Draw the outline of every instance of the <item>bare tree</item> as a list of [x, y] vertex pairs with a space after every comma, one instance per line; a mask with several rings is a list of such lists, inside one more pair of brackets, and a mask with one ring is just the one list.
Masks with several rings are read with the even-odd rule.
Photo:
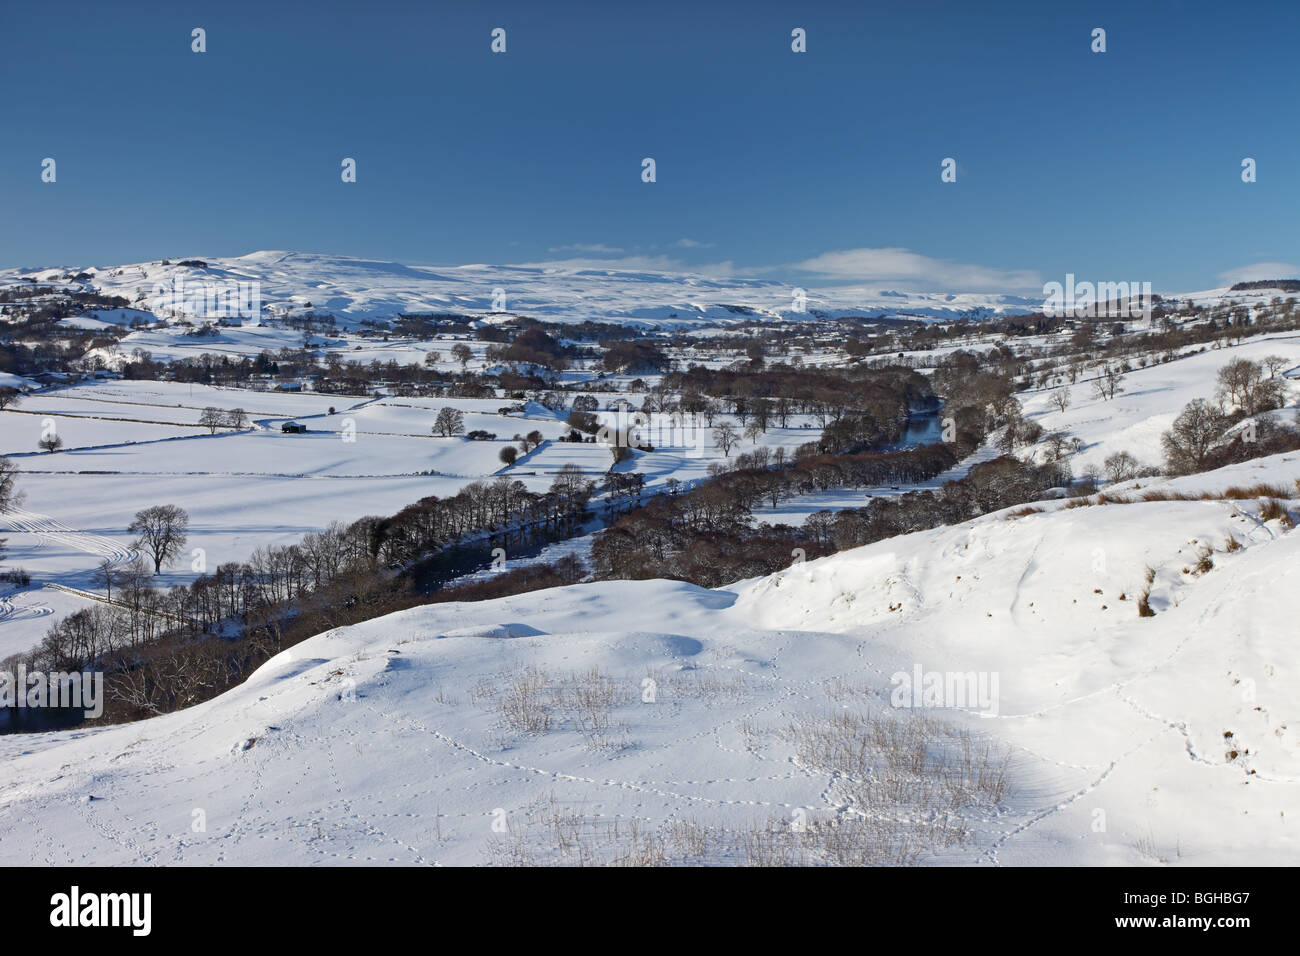
[[63, 446], [63, 441], [61, 437], [56, 434], [51, 434], [42, 437], [38, 442], [38, 447], [50, 453], [52, 453]]
[[1264, 376], [1265, 365], [1270, 362], [1288, 364], [1285, 359], [1274, 356], [1261, 362], [1238, 358], [1229, 361], [1218, 371], [1216, 397], [1222, 407], [1236, 406], [1248, 416], [1284, 405], [1286, 400], [1286, 382], [1272, 374]]
[[467, 369], [467, 365], [473, 354], [471, 349], [463, 343], [457, 343], [451, 348], [451, 353], [454, 359], [460, 363], [463, 371]]
[[594, 482], [590, 481], [579, 466], [570, 462], [563, 465], [553, 481], [549, 493], [557, 498], [557, 505], [561, 511], [572, 511], [582, 508], [590, 496], [594, 487]]
[[103, 583], [106, 590], [106, 597], [111, 600], [112, 596], [112, 587], [114, 582], [117, 578], [116, 570], [110, 560], [106, 558], [95, 569], [96, 580]]
[[[1270, 355], [1261, 359], [1261, 363], [1269, 372], [1269, 377], [1272, 378], [1281, 372], [1285, 370], [1292, 364], [1290, 360], [1282, 356], [1276, 355]], [[1, 410], [4, 405], [0, 405]]]
[[1122, 384], [1124, 377], [1118, 368], [1114, 366], [1108, 365], [1100, 371], [1098, 378], [1093, 381], [1093, 390], [1095, 395], [1103, 400], [1111, 400], [1118, 394], [1124, 391]]
[[247, 428], [249, 420], [247, 414], [243, 408], [234, 408], [227, 411], [224, 415], [223, 424], [235, 430], [241, 430]]
[[[16, 489], [18, 470], [8, 458], [0, 457], [0, 513], [5, 512], [19, 504], [23, 496]], [[4, 556], [6, 539], [0, 538], [0, 557]]]
[[1050, 403], [1056, 406], [1060, 412], [1064, 412], [1069, 406], [1071, 402], [1071, 396], [1070, 389], [1066, 386], [1061, 386], [1054, 390], [1050, 397]]
[[722, 452], [725, 457], [729, 457], [730, 451], [739, 441], [740, 435], [732, 424], [728, 422], [723, 422], [712, 430], [712, 436], [714, 443]]
[[1107, 476], [1111, 482], [1127, 480], [1136, 475], [1139, 463], [1133, 455], [1126, 451], [1121, 450], [1106, 457], [1103, 463]]
[[434, 434], [449, 437], [462, 433], [464, 429], [464, 412], [449, 406], [441, 409], [435, 421], [433, 428]]
[[719, 413], [719, 406], [716, 400], [709, 398], [704, 398], [701, 404], [700, 412], [705, 418], [708, 427], [712, 427], [715, 415]]
[[1070, 437], [1066, 432], [1056, 431], [1047, 434], [1043, 439], [1046, 446], [1046, 453], [1048, 461], [1055, 462], [1062, 460], [1070, 451]]
[[21, 393], [17, 388], [11, 387], [0, 388], [0, 412], [11, 406], [16, 406], [19, 402], [21, 398]]
[[168, 504], [149, 507], [138, 512], [127, 530], [137, 535], [132, 547], [146, 552], [152, 557], [155, 574], [159, 573], [163, 565], [176, 559], [186, 544], [189, 516], [185, 511], [177, 506]]
[[209, 406], [204, 408], [200, 415], [198, 423], [201, 426], [208, 427], [210, 434], [215, 433], [218, 428], [225, 424], [225, 417], [222, 411], [214, 407]]
[[1189, 473], [1201, 470], [1215, 441], [1222, 435], [1228, 424], [1228, 420], [1215, 406], [1203, 399], [1195, 399], [1187, 405], [1174, 421], [1171, 429], [1162, 435], [1162, 444], [1170, 470], [1176, 473]]
[[16, 486], [18, 470], [8, 458], [0, 457], [0, 512], [6, 511], [20, 503], [22, 496], [17, 490]]
[[1223, 406], [1235, 405], [1243, 408], [1247, 405], [1250, 394], [1262, 376], [1262, 368], [1258, 363], [1242, 358], [1234, 358], [1221, 367], [1217, 374], [1217, 389], [1216, 396]]

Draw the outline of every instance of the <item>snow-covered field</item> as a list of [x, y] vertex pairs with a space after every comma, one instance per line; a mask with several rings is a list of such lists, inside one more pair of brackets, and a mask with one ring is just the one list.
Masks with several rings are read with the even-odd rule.
[[[804, 862], [830, 859], [848, 842], [855, 860], [887, 851], [896, 832], [965, 834], [946, 846], [924, 845], [921, 861], [982, 864], [1287, 864], [1300, 850], [1294, 818], [1300, 794], [1299, 652], [1290, 623], [1300, 578], [1300, 536], [1258, 516], [1258, 501], [1157, 501], [991, 515], [960, 525], [896, 538], [715, 591], [664, 581], [594, 583], [484, 603], [422, 607], [315, 637], [268, 662], [242, 687], [184, 712], [117, 728], [1, 738], [0, 841], [18, 861], [57, 863], [356, 863], [609, 862], [618, 858], [740, 862], [792, 853]], [[886, 794], [845, 768], [846, 753], [816, 746], [834, 727], [862, 749], [852, 767], [885, 781], [903, 729], [928, 716], [970, 731], [976, 754], [1006, 755], [1006, 788], [996, 801], [975, 796], [935, 817], [905, 817], [934, 807], [909, 786]], [[1265, 480], [1291, 487], [1300, 474], [1300, 456], [1278, 456], [1195, 477], [1141, 486], [1199, 492]], [[936, 698], [920, 711], [898, 705], [899, 674], [972, 674], [997, 693], [987, 700]], [[932, 728], [931, 756], [962, 751], [962, 737]], [[1136, 602], [1150, 567], [1152, 617], [1138, 617]], [[1211, 570], [1194, 572], [1201, 547], [1215, 548]]]
[[[180, 505], [191, 515], [187, 555], [201, 548], [204, 568], [246, 559], [258, 546], [290, 544], [336, 520], [350, 521], [368, 514], [390, 514], [426, 495], [453, 496], [469, 481], [491, 476], [502, 468], [498, 451], [515, 432], [539, 429], [552, 438], [561, 432], [560, 422], [512, 420], [477, 412], [503, 403], [452, 399], [413, 408], [419, 400], [394, 400], [393, 404], [365, 397], [253, 391], [158, 382], [109, 381], [29, 394], [17, 407], [0, 412], [0, 448], [20, 469], [21, 509], [0, 516], [0, 535], [7, 539], [4, 565], [26, 569], [33, 584], [11, 594], [12, 613], [0, 605], [0, 657], [32, 648], [56, 617], [85, 606], [83, 600], [51, 589], [46, 584], [102, 591], [93, 571], [103, 559], [119, 564], [131, 558], [130, 522], [137, 511], [162, 502]], [[489, 426], [504, 433], [500, 442], [433, 437], [432, 421], [443, 404], [465, 409], [468, 428]], [[214, 434], [196, 424], [203, 407], [245, 408], [254, 427], [244, 432], [221, 428]], [[190, 556], [160, 574], [161, 586], [191, 580], [199, 573]], [[37, 450], [36, 443], [50, 424], [66, 445], [52, 454]], [[309, 426], [307, 434], [283, 435], [279, 425], [291, 419]]]
[[[177, 504], [191, 515], [187, 554], [201, 548], [203, 561], [181, 560], [159, 575], [160, 586], [185, 582], [223, 563], [244, 560], [259, 546], [290, 544], [334, 521], [393, 513], [426, 495], [452, 496], [470, 482], [508, 475], [535, 492], [547, 491], [563, 466], [576, 465], [597, 482], [613, 463], [609, 449], [602, 444], [561, 442], [566, 414], [529, 402], [522, 413], [499, 414], [509, 400], [355, 396], [239, 389], [152, 381], [108, 380], [34, 392], [0, 414], [0, 450], [20, 467], [21, 512], [0, 516], [0, 535], [7, 539], [4, 566], [24, 568], [33, 584], [12, 594], [13, 606], [31, 612], [0, 614], [0, 658], [35, 646], [55, 619], [85, 604], [46, 585], [103, 591], [94, 570], [104, 558], [118, 564], [131, 558], [130, 520], [141, 509], [161, 503]], [[690, 481], [706, 477], [709, 464], [724, 459], [704, 425], [697, 431], [647, 433], [657, 443], [655, 452], [637, 452], [617, 470], [644, 472], [649, 491], [661, 491], [669, 478]], [[479, 429], [497, 435], [496, 440], [434, 437], [431, 428], [440, 408], [450, 406], [463, 412], [465, 431]], [[219, 428], [214, 435], [197, 424], [203, 408], [245, 409], [251, 426], [245, 431]], [[792, 421], [790, 429], [772, 428], [759, 442], [789, 450], [817, 433]], [[544, 443], [509, 467], [498, 456], [513, 436], [540, 432]], [[64, 440], [64, 447], [51, 454], [36, 445], [48, 428]], [[284, 434], [280, 426], [291, 419], [308, 427], [306, 434]], [[733, 453], [752, 450], [758, 442], [742, 438]], [[618, 420], [612, 413], [600, 413], [613, 426]], [[600, 393], [604, 401], [629, 396]], [[715, 421], [738, 422], [722, 414]]]

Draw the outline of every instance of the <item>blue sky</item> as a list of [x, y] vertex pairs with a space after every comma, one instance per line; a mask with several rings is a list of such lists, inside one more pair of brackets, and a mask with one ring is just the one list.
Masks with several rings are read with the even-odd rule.
[[[1147, 281], [1167, 291], [1207, 288], [1226, 278], [1300, 271], [1296, 229], [1300, 168], [1293, 51], [1300, 5], [1292, 2], [790, 2], [478, 2], [146, 3], [8, 4], [0, 78], [7, 106], [0, 138], [0, 266], [84, 265], [286, 249], [386, 258], [412, 263], [602, 261], [614, 267], [684, 269], [809, 281], [862, 281], [900, 288], [1024, 291], [1071, 272], [1085, 279]], [[808, 53], [790, 52], [792, 28], [807, 30]], [[942, 158], [957, 159], [958, 182], [940, 182]], [[1107, 29], [1107, 53], [1090, 52], [1092, 28]], [[357, 183], [340, 182], [342, 158], [357, 159]], [[191, 28], [207, 30], [207, 53], [191, 53]], [[40, 182], [42, 158], [57, 160], [57, 183]], [[490, 52], [492, 28], [506, 29], [507, 53]], [[1257, 160], [1258, 182], [1241, 182], [1242, 158]], [[656, 159], [657, 183], [641, 182], [642, 157]]]

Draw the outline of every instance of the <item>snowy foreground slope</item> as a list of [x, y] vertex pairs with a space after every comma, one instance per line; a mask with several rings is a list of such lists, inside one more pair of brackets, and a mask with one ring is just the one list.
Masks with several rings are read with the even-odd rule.
[[[972, 864], [1288, 864], [1300, 854], [1300, 652], [1294, 613], [1300, 589], [1300, 534], [1260, 518], [1261, 500], [1148, 501], [996, 514], [957, 526], [899, 537], [714, 592], [666, 581], [593, 583], [478, 604], [427, 606], [315, 637], [268, 662], [243, 687], [187, 712], [106, 730], [0, 738], [0, 849], [5, 863], [395, 863], [754, 862], [817, 862], [838, 857]], [[997, 675], [995, 708], [892, 708], [891, 676], [915, 669]], [[1140, 481], [1141, 490], [1215, 491], [1265, 480], [1294, 490], [1300, 457], [1289, 454], [1169, 482]], [[928, 778], [902, 758], [917, 739], [943, 773]], [[1153, 617], [1139, 618], [1136, 603], [1150, 566]], [[990, 783], [988, 767], [1006, 753], [1005, 793]], [[1214, 549], [1209, 570], [1195, 570], [1205, 545]]]

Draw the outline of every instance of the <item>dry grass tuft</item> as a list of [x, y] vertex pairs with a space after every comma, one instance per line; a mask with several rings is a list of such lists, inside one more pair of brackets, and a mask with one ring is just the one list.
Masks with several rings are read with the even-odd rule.
[[1026, 517], [1032, 514], [1041, 513], [1045, 510], [1041, 507], [1031, 506], [1027, 506], [1013, 511], [1009, 512], [1004, 516], [1004, 520], [1011, 520]]
[[1258, 516], [1261, 521], [1279, 520], [1287, 527], [1291, 527], [1293, 523], [1289, 513], [1283, 501], [1275, 497], [1266, 498]]
[[[486, 849], [489, 862], [498, 865], [655, 866], [717, 864], [760, 866], [915, 864], [941, 849], [967, 843], [971, 834], [962, 812], [990, 815], [1008, 794], [1010, 757], [952, 724], [911, 711], [877, 714], [844, 709], [823, 717], [809, 717], [791, 724], [783, 734], [800, 764], [833, 777], [837, 807], [796, 809], [790, 815], [763, 818], [736, 826], [715, 824], [675, 816], [654, 828], [641, 819], [595, 816], [566, 805], [553, 796], [507, 818], [507, 833], [492, 837]], [[860, 692], [844, 684], [832, 690], [848, 697]]]

